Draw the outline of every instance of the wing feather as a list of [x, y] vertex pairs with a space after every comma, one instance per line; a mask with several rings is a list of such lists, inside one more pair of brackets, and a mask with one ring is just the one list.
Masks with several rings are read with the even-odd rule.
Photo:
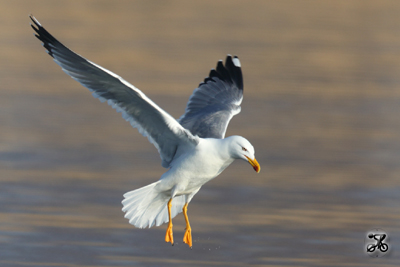
[[240, 62], [237, 56], [228, 55], [225, 62], [225, 67], [221, 59], [217, 64], [217, 68], [211, 70], [208, 77], [194, 91], [188, 102], [185, 113], [179, 120], [180, 124], [187, 129], [194, 135], [204, 138], [224, 138], [228, 124], [232, 117], [240, 112], [240, 107], [243, 97], [243, 80]]
[[189, 144], [196, 145], [198, 141], [189, 131], [184, 128], [171, 116], [157, 105], [143, 93], [118, 75], [84, 58], [70, 50], [55, 38], [46, 30], [42, 26], [32, 15], [30, 17], [34, 24], [32, 27], [36, 33], [35, 36], [42, 41], [48, 53], [63, 70], [66, 73], [91, 91], [94, 96], [107, 103], [118, 111], [122, 113], [123, 118], [130, 122], [133, 127], [137, 128], [142, 135], [147, 136], [150, 142], [153, 143], [158, 150], [162, 159], [162, 165], [167, 168], [173, 159], [178, 147], [182, 144]]

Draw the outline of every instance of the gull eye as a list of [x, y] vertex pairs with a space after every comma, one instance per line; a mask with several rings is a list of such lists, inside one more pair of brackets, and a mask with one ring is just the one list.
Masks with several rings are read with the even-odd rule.
[[247, 151], [247, 149], [243, 147], [242, 146], [242, 151]]

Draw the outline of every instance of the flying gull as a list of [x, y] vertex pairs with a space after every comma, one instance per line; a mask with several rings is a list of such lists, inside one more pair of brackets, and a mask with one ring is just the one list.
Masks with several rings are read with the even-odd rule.
[[236, 159], [241, 159], [249, 162], [256, 172], [260, 172], [260, 166], [255, 157], [255, 150], [248, 140], [240, 136], [225, 137], [227, 126], [232, 117], [240, 112], [240, 107], [243, 97], [243, 81], [240, 62], [237, 56], [226, 56], [225, 66], [222, 60], [218, 61], [216, 68], [211, 70], [208, 77], [195, 89], [188, 101], [184, 116], [177, 120], [157, 105], [141, 91], [114, 73], [92, 62], [73, 52], [56, 39], [31, 15], [32, 27], [36, 33], [36, 37], [41, 40], [48, 53], [64, 72], [89, 89], [96, 98], [107, 103], [120, 112], [124, 118], [156, 147], [161, 157], [163, 167], [168, 169], [157, 182], [126, 193], [122, 202], [125, 218], [129, 219], [129, 223], [139, 228], [158, 226], [164, 223], [168, 222], [165, 241], [173, 244], [172, 218], [183, 211], [186, 224], [183, 242], [192, 248], [192, 236], [187, 211], [188, 204], [204, 184], [217, 176]]

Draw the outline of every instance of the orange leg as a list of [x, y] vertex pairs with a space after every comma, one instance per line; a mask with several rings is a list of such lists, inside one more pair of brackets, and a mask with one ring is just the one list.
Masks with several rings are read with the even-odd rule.
[[183, 208], [183, 211], [186, 223], [186, 229], [183, 240], [184, 243], [188, 244], [189, 247], [192, 248], [192, 241], [191, 228], [189, 222], [189, 220], [187, 214], [187, 209], [188, 203], [186, 203]]
[[172, 197], [168, 202], [167, 206], [168, 208], [169, 221], [168, 226], [166, 233], [165, 240], [167, 242], [171, 242], [172, 245], [174, 245], [173, 237], [173, 233], [172, 228], [173, 227], [171, 215], [171, 207]]

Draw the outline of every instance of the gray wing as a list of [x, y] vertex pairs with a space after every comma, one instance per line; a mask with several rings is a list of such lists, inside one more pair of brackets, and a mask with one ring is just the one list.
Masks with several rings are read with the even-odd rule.
[[123, 118], [130, 122], [133, 127], [138, 128], [139, 132], [148, 138], [151, 143], [153, 143], [158, 150], [162, 159], [162, 166], [167, 168], [173, 159], [179, 145], [184, 144], [197, 144], [198, 140], [187, 130], [182, 127], [175, 119], [163, 110], [138, 89], [133, 86], [119, 76], [104, 68], [84, 58], [70, 50], [56, 39], [46, 30], [41, 25], [34, 17], [30, 16], [35, 26], [31, 24], [36, 33], [36, 37], [43, 42], [43, 46], [47, 49], [48, 53], [63, 70], [66, 73], [91, 91], [93, 95], [98, 98], [103, 102], [105, 101], [123, 115]]
[[240, 112], [240, 107], [243, 97], [243, 81], [240, 62], [237, 56], [232, 57], [228, 54], [224, 66], [222, 60], [218, 61], [216, 69], [211, 70], [208, 77], [195, 89], [188, 102], [185, 113], [182, 117], [178, 120], [183, 127], [189, 130], [194, 135], [204, 138], [224, 138], [228, 124], [232, 117]]

